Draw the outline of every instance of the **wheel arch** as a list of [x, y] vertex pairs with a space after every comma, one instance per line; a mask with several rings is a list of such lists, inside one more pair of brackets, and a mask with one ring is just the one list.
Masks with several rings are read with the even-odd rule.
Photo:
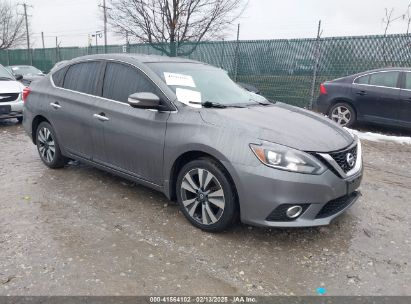
[[330, 114], [331, 109], [337, 104], [340, 103], [345, 103], [351, 106], [355, 112], [356, 116], [358, 116], [358, 111], [354, 104], [354, 102], [350, 99], [342, 97], [338, 97], [334, 99], [333, 99], [329, 106], [327, 110], [327, 116], [331, 115]]
[[194, 160], [205, 158], [211, 159], [220, 165], [222, 170], [223, 170], [229, 180], [234, 192], [239, 209], [240, 207], [237, 188], [233, 178], [229, 170], [220, 159], [211, 153], [206, 152], [199, 150], [191, 150], [183, 153], [178, 156], [173, 163], [169, 175], [169, 181], [168, 186], [169, 184], [168, 190], [166, 194], [172, 201], [176, 201], [176, 186], [178, 175], [181, 169], [188, 163]]
[[49, 120], [45, 117], [42, 115], [38, 115], [33, 119], [32, 124], [32, 131], [31, 136], [32, 134], [32, 140], [35, 145], [36, 145], [36, 133], [37, 129], [40, 124], [40, 123], [45, 122], [49, 122], [47, 123], [51, 124]]

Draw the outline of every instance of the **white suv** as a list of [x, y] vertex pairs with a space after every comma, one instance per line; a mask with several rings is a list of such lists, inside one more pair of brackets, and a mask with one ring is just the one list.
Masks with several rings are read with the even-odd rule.
[[0, 120], [4, 119], [13, 118], [17, 118], [20, 123], [23, 119], [23, 101], [22, 97], [24, 85], [18, 81], [22, 76], [17, 74], [16, 78], [11, 74], [0, 64]]

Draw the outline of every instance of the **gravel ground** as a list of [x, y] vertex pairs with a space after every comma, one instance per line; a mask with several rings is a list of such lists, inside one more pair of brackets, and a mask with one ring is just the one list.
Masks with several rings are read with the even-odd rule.
[[21, 127], [11, 120], [0, 124], [0, 295], [233, 295], [237, 294], [260, 295], [315, 295], [317, 288], [324, 287], [328, 295], [411, 295], [411, 221], [411, 145], [364, 142], [365, 175], [362, 187], [363, 197], [348, 211], [327, 227], [303, 229], [261, 229], [240, 225], [223, 234], [208, 234], [194, 228], [185, 220], [179, 209], [159, 193], [90, 167], [74, 162], [62, 170], [48, 170], [41, 162], [35, 149]]

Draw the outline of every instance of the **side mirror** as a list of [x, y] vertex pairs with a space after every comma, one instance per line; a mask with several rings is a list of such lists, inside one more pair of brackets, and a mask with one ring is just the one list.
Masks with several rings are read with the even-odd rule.
[[159, 109], [160, 103], [160, 98], [156, 95], [152, 93], [148, 92], [141, 92], [139, 93], [135, 93], [129, 96], [128, 101], [129, 105], [134, 108], [147, 109]]
[[17, 81], [21, 81], [23, 79], [23, 75], [19, 74], [17, 74], [16, 73], [15, 78]]

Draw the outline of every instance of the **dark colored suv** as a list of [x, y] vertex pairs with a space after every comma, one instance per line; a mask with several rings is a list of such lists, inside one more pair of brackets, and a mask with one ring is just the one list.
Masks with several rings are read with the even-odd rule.
[[343, 126], [350, 127], [356, 122], [364, 122], [382, 125], [411, 129], [411, 68], [391, 68], [370, 71], [326, 82], [320, 85], [320, 95], [313, 109], [327, 115], [333, 120]]

